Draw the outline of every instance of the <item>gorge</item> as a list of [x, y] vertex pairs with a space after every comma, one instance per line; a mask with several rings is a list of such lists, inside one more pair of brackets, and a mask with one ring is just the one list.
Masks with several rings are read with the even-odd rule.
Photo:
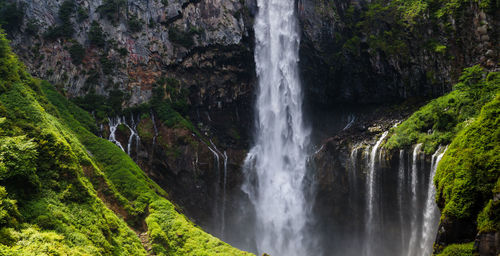
[[412, 256], [498, 255], [500, 251], [500, 90], [499, 49], [500, 1], [490, 0], [159, 0], [70, 0], [50, 1], [0, 0], [0, 57], [0, 255], [315, 255]]

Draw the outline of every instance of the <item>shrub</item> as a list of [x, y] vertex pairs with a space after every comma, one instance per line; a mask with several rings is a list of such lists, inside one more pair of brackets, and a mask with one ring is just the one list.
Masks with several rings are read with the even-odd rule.
[[128, 21], [128, 26], [131, 32], [134, 33], [140, 32], [142, 29], [143, 23], [144, 22], [136, 17], [138, 16], [132, 16]]
[[171, 42], [184, 46], [186, 48], [191, 48], [194, 44], [193, 33], [181, 31], [178, 27], [173, 27], [169, 29], [169, 38]]
[[54, 40], [60, 38], [71, 38], [74, 33], [73, 23], [71, 22], [71, 18], [74, 12], [75, 6], [74, 2], [71, 0], [65, 0], [62, 4], [58, 12], [59, 20], [60, 18], [61, 23], [60, 25], [52, 26], [45, 32], [45, 38], [50, 40]]
[[82, 62], [86, 54], [85, 49], [82, 45], [77, 42], [74, 42], [69, 49], [69, 52], [71, 56], [73, 64], [76, 65], [80, 65]]
[[81, 6], [79, 6], [77, 12], [78, 21], [81, 22], [82, 22], [88, 18], [89, 17], [88, 12], [88, 10], [87, 10]]
[[424, 149], [426, 153], [430, 153], [434, 151], [439, 144], [444, 145], [449, 144], [457, 133], [466, 125], [466, 121], [478, 115], [482, 106], [491, 100], [500, 89], [500, 72], [487, 72], [477, 65], [464, 70], [460, 78], [458, 83], [454, 86], [455, 90], [448, 94], [433, 100], [413, 114], [413, 115], [393, 130], [394, 134], [387, 140], [386, 147], [391, 148], [397, 148], [408, 147], [416, 143], [424, 143]]
[[468, 256], [473, 255], [474, 248], [474, 243], [469, 243], [465, 244], [455, 244], [447, 246], [441, 253], [437, 254], [437, 256]]
[[88, 35], [90, 43], [98, 47], [104, 47], [106, 42], [105, 40], [105, 36], [101, 26], [100, 25], [97, 21], [93, 21], [91, 24], [91, 26]]
[[116, 65], [116, 63], [112, 60], [111, 59], [106, 57], [107, 56], [102, 56], [101, 55], [100, 60], [102, 66], [102, 70], [105, 75], [107, 75], [111, 74], [113, 70]]
[[121, 16], [121, 14], [126, 6], [126, 1], [124, 0], [104, 0], [102, 4], [102, 5], [97, 8], [97, 12], [103, 17], [107, 18], [109, 20], [114, 24], [116, 24], [119, 20]]
[[6, 32], [10, 34], [19, 29], [23, 23], [24, 12], [23, 7], [23, 6], [19, 4], [19, 5], [15, 2], [11, 3], [7, 3], [3, 5], [0, 2], [0, 25]]

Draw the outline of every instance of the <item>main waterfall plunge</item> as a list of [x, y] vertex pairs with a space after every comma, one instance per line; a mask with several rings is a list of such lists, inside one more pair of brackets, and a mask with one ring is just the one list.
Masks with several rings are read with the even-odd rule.
[[[259, 11], [255, 21], [255, 35], [256, 39], [255, 58], [259, 87], [256, 102], [256, 129], [253, 146], [245, 158], [241, 180], [237, 170], [228, 166], [232, 156], [230, 151], [220, 150], [210, 139], [204, 142], [213, 156], [213, 170], [215, 182], [210, 183], [213, 212], [211, 223], [199, 223], [208, 231], [233, 245], [259, 254], [268, 253], [273, 256], [427, 256], [431, 254], [439, 220], [439, 213], [435, 201], [435, 189], [432, 181], [438, 164], [446, 149], [441, 146], [432, 156], [422, 153], [422, 145], [415, 145], [411, 150], [387, 151], [382, 147], [390, 132], [375, 134], [371, 141], [340, 143], [330, 140], [322, 141], [320, 150], [310, 151], [310, 138], [320, 133], [331, 136], [356, 124], [356, 109], [340, 113], [328, 112], [329, 117], [334, 116], [334, 122], [329, 122], [323, 118], [312, 134], [304, 125], [302, 106], [303, 97], [298, 71], [298, 51], [300, 42], [294, 0], [258, 0]], [[129, 118], [119, 117], [109, 119], [109, 139], [136, 160], [141, 156], [142, 144], [136, 129], [140, 119], [132, 114]], [[159, 133], [152, 111], [151, 116], [154, 129], [152, 150], [154, 156], [155, 144]], [[128, 130], [127, 136], [116, 136], [118, 130]], [[318, 132], [321, 126], [329, 126], [322, 132]], [[193, 165], [199, 165], [197, 157]], [[341, 141], [349, 141], [348, 136]]]
[[298, 62], [299, 36], [294, 1], [286, 0], [258, 0], [259, 12], [255, 20], [255, 28], [256, 46], [255, 51], [256, 73], [258, 77], [259, 89], [256, 104], [257, 115], [255, 144], [249, 153], [245, 161], [244, 167], [246, 178], [243, 189], [247, 194], [255, 210], [255, 234], [256, 245], [259, 253], [267, 252], [272, 255], [306, 255], [304, 236], [305, 225], [308, 218], [303, 186], [303, 181], [306, 174], [306, 162], [308, 155], [309, 131], [303, 127], [302, 112], [302, 95], [298, 72]]

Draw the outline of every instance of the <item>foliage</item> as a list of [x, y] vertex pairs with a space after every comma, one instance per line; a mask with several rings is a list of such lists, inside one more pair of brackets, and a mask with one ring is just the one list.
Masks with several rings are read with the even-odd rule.
[[465, 244], [453, 244], [446, 247], [441, 253], [437, 254], [437, 256], [468, 256], [473, 255], [473, 251], [474, 243], [469, 243]]
[[396, 148], [408, 147], [417, 143], [424, 143], [424, 149], [426, 153], [430, 153], [434, 151], [438, 145], [445, 145], [450, 143], [458, 131], [459, 131], [466, 125], [468, 120], [478, 115], [482, 106], [491, 100], [500, 89], [500, 72], [487, 72], [477, 65], [472, 67], [465, 69], [459, 80], [459, 83], [454, 86], [455, 90], [448, 94], [439, 98], [433, 100], [416, 112], [409, 118], [393, 130], [393, 134], [388, 140], [385, 146], [391, 149]]
[[143, 26], [143, 21], [141, 20], [136, 16], [132, 16], [128, 21], [128, 26], [130, 30], [132, 33], [136, 33], [141, 31]]
[[187, 112], [188, 108], [187, 99], [188, 94], [187, 90], [182, 87], [179, 81], [173, 78], [160, 78], [157, 82], [153, 91], [153, 98], [151, 101], [151, 105], [154, 111], [157, 113], [160, 120], [169, 127], [173, 127], [179, 125], [197, 133], [198, 133], [193, 124], [187, 119], [183, 117]]
[[[17, 226], [18, 220], [20, 214], [15, 200], [9, 199], [5, 187], [0, 186], [0, 226], [5, 227], [13, 227]], [[4, 237], [2, 235], [0, 230], [0, 244], [4, 244], [8, 241], [4, 241]]]
[[24, 11], [22, 5], [14, 1], [10, 2], [4, 0], [0, 0], [0, 26], [5, 29], [7, 33], [11, 34], [19, 29], [23, 23]]
[[190, 48], [194, 45], [194, 41], [193, 36], [195, 33], [191, 30], [187, 32], [183, 31], [181, 31], [177, 26], [176, 28], [175, 26], [170, 28], [168, 32], [169, 34], [169, 40], [174, 43], [185, 47], [186, 48]]
[[38, 34], [40, 25], [38, 21], [35, 19], [30, 19], [26, 24], [25, 32], [30, 35], [34, 36]]
[[[88, 113], [74, 105], [61, 95], [48, 82], [40, 82], [25, 74], [8, 75], [0, 79], [6, 85], [0, 95], [0, 224], [0, 255], [147, 255], [133, 228], [142, 227], [145, 220], [153, 248], [158, 256], [167, 251], [170, 255], [250, 255], [231, 247], [201, 230], [179, 213], [166, 198], [167, 194], [142, 171], [127, 154], [110, 142], [94, 135], [90, 130], [96, 130], [93, 119]], [[16, 66], [5, 68], [18, 73], [21, 66], [11, 52], [4, 36], [0, 34], [0, 60]], [[36, 189], [31, 189], [33, 180], [38, 181]], [[112, 212], [107, 205], [117, 212]], [[119, 218], [118, 213], [126, 220]]]
[[78, 23], [79, 22], [83, 22], [85, 20], [89, 17], [88, 10], [81, 6], [79, 6], [77, 10]]
[[5, 33], [4, 35], [0, 29], [0, 93], [9, 88], [11, 82], [17, 81], [21, 78], [22, 74], [22, 70], [20, 66], [21, 66], [17, 59], [15, 55], [10, 52], [9, 42], [5, 38]]
[[105, 37], [105, 35], [100, 25], [97, 21], [93, 21], [89, 30], [88, 36], [91, 44], [92, 44], [98, 47], [104, 47], [106, 42]]
[[121, 13], [123, 12], [123, 10], [126, 6], [126, 1], [124, 0], [104, 0], [101, 6], [98, 7], [97, 10], [101, 16], [106, 18], [114, 24], [115, 24], [119, 21]]
[[58, 16], [62, 24], [55, 26], [51, 26], [46, 32], [44, 36], [48, 39], [53, 40], [60, 38], [71, 38], [74, 33], [73, 24], [71, 20], [73, 14], [75, 10], [75, 3], [71, 0], [65, 0], [62, 4], [58, 12]]
[[77, 42], [72, 42], [74, 43], [70, 46], [69, 51], [72, 61], [74, 65], [80, 65], [82, 62], [85, 56], [86, 52], [85, 48], [80, 44]]
[[116, 65], [116, 63], [111, 59], [103, 55], [104, 56], [101, 56], [99, 60], [100, 60], [102, 66], [102, 70], [105, 75], [110, 75]]
[[458, 134], [449, 147], [438, 167], [435, 180], [439, 205], [442, 210], [442, 217], [451, 222], [469, 221], [474, 222], [479, 218], [479, 229], [495, 229], [498, 225], [498, 215], [493, 223], [490, 219], [492, 211], [498, 212], [498, 204], [493, 205], [488, 198], [493, 198], [494, 188], [500, 178], [500, 93], [494, 100], [483, 107], [481, 114]]

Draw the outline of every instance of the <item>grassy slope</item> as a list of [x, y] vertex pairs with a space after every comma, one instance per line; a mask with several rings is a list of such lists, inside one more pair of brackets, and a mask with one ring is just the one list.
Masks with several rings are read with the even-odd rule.
[[[438, 167], [435, 179], [437, 190], [437, 201], [442, 213], [441, 221], [452, 223], [471, 222], [477, 225], [478, 232], [500, 231], [500, 210], [499, 203], [492, 200], [494, 194], [500, 193], [500, 72], [486, 72], [477, 66], [465, 70], [456, 86], [454, 91], [430, 102], [397, 127], [393, 129], [385, 147], [392, 149], [397, 148], [407, 148], [416, 143], [423, 143], [425, 152], [430, 154], [440, 145], [451, 144]], [[445, 248], [440, 255], [472, 255], [472, 243], [451, 245]], [[470, 237], [471, 243], [476, 237]]]
[[145, 222], [154, 252], [158, 255], [247, 255], [204, 232], [176, 211], [173, 205], [165, 199], [166, 193], [147, 177], [127, 155], [112, 143], [97, 137], [89, 131], [96, 129], [88, 113], [78, 108], [56, 92], [50, 84], [38, 81], [30, 77], [11, 52], [4, 35], [0, 35], [0, 227], [0, 255], [143, 255], [147, 253], [131, 228], [142, 230]]

